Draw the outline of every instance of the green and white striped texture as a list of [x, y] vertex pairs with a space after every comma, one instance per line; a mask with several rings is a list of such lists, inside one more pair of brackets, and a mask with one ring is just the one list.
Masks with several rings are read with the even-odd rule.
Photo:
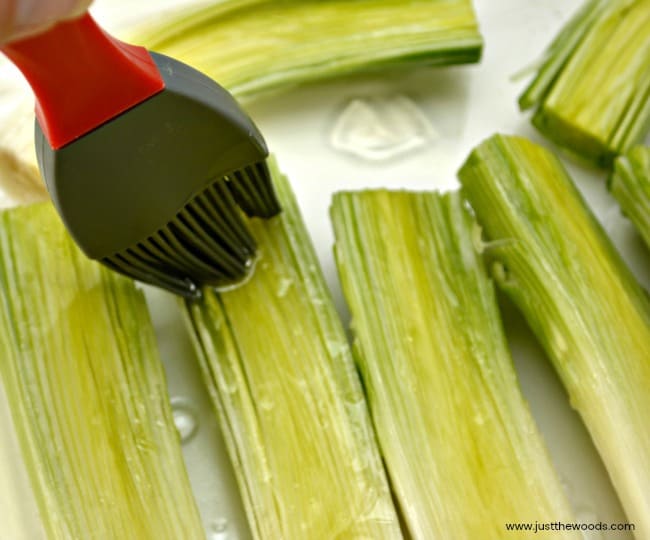
[[190, 488], [167, 395], [165, 379], [143, 295], [132, 282], [88, 260], [72, 242], [50, 203], [4, 211], [0, 215], [0, 370], [24, 458], [47, 536], [51, 539], [204, 539], [204, 533]]
[[268, 221], [254, 221], [251, 226], [260, 249], [254, 274], [243, 286], [221, 293], [205, 289], [203, 301], [186, 303], [185, 310], [207, 384], [218, 413], [254, 537], [258, 539], [310, 540], [353, 539], [397, 539], [402, 537], [363, 394], [342, 326], [336, 313], [288, 183], [272, 165], [272, 171], [283, 214]]
[[463, 195], [468, 199], [493, 246], [488, 252], [492, 261], [492, 273], [501, 289], [517, 304], [548, 354], [567, 391], [573, 406], [581, 415], [602, 457], [630, 521], [635, 524], [638, 540], [650, 538], [650, 429], [650, 303], [647, 293], [637, 282], [588, 208], [559, 160], [549, 151], [523, 138], [495, 135], [475, 148], [459, 172]]
[[[335, 252], [344, 292], [351, 311], [355, 358], [361, 371], [384, 460], [410, 535], [414, 539], [505, 539], [513, 535], [505, 530], [505, 522], [573, 521], [572, 513], [519, 386], [502, 328], [494, 287], [476, 250], [476, 223], [457, 192], [445, 194], [378, 191], [337, 193], [331, 211], [336, 237]], [[555, 532], [553, 538], [580, 539], [576, 532]]]
[[626, 154], [617, 158], [614, 164], [614, 170], [609, 180], [609, 190], [619, 203], [624, 213], [634, 224], [650, 249], [650, 147], [638, 146]]
[[562, 30], [547, 51], [542, 65], [533, 81], [521, 97], [519, 103], [522, 109], [537, 108], [532, 122], [542, 133], [562, 147], [588, 161], [602, 167], [610, 167], [615, 156], [627, 151], [640, 142], [650, 127], [650, 0], [586, 0], [582, 8]]
[[482, 40], [471, 0], [412, 0], [405, 4], [402, 0], [227, 0], [214, 2], [205, 7], [166, 18], [163, 22], [144, 25], [134, 33], [134, 39], [151, 49], [175, 57], [205, 72], [241, 99], [248, 99], [265, 91], [362, 70], [376, 70], [415, 64], [458, 64], [479, 61], [482, 48]]

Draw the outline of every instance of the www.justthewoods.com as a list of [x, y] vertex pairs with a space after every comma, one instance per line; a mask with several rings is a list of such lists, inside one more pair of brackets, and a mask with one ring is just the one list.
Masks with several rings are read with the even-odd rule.
[[525, 523], [505, 523], [506, 531], [527, 531], [536, 533], [540, 532], [563, 531], [615, 531], [626, 532], [635, 530], [635, 525], [631, 523], [606, 523], [602, 522], [590, 523], [545, 522], [529, 522]]

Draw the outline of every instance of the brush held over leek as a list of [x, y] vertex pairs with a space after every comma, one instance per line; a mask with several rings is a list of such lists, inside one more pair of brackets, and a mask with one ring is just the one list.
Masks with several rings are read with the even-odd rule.
[[401, 533], [363, 395], [344, 332], [334, 308], [304, 226], [286, 180], [272, 167], [276, 187], [284, 213], [269, 221], [252, 223], [259, 249], [259, 259], [251, 279], [240, 288], [219, 294], [205, 289], [203, 301], [186, 303], [186, 313], [208, 387], [216, 406], [254, 536], [259, 539], [398, 539]]
[[499, 285], [518, 305], [550, 357], [567, 390], [573, 406], [581, 415], [603, 459], [630, 521], [636, 525], [636, 535], [640, 540], [650, 538], [650, 432], [650, 303], [644, 289], [638, 284], [589, 210], [559, 160], [549, 151], [523, 138], [495, 135], [475, 148], [459, 172], [464, 194], [472, 205], [493, 247], [489, 249], [493, 274]]
[[204, 539], [203, 529], [193, 499], [167, 397], [165, 379], [143, 295], [130, 281], [88, 260], [71, 241], [50, 203], [8, 210], [0, 214], [0, 372], [9, 401], [23, 455], [48, 539]]
[[411, 0], [406, 6], [402, 0], [283, 0], [225, 0], [143, 27], [136, 34], [137, 40], [153, 50], [173, 56], [202, 70], [240, 98], [249, 99], [264, 91], [361, 70], [374, 70], [413, 64], [458, 64], [478, 61], [481, 55], [482, 41], [471, 0]]
[[[206, 6], [186, 8], [181, 12], [151, 19], [129, 34], [126, 40], [144, 44], [150, 49], [179, 59], [211, 76], [241, 100], [250, 101], [262, 94], [303, 83], [360, 71], [377, 70], [413, 65], [436, 65], [474, 63], [479, 61], [483, 43], [471, 0], [410, 0], [406, 6], [403, 0], [215, 0]], [[33, 147], [33, 122], [17, 122], [9, 137], [0, 133], [0, 142], [15, 150]], [[32, 104], [24, 100], [18, 104], [20, 112], [11, 116], [12, 120], [31, 114]], [[30, 193], [18, 195], [46, 198], [41, 186], [35, 182], [28, 186]], [[34, 151], [18, 153], [33, 168], [36, 164]]]
[[650, 0], [586, 0], [582, 8], [562, 30], [548, 49], [545, 59], [534, 80], [521, 97], [519, 102], [522, 109], [536, 108], [533, 118], [534, 125], [549, 138], [566, 149], [599, 166], [609, 167], [616, 155], [627, 151], [641, 140], [650, 127]]
[[[395, 493], [412, 539], [455, 538], [501, 539], [507, 537], [505, 522], [572, 521], [572, 513], [521, 392], [503, 333], [494, 287], [473, 244], [476, 223], [456, 191], [450, 194], [368, 191], [335, 194], [331, 211], [336, 237], [335, 251], [343, 289], [352, 315], [356, 358], [361, 371], [381, 449]], [[558, 532], [555, 538], [578, 539], [577, 532]]]
[[625, 155], [617, 158], [614, 164], [614, 171], [609, 180], [609, 190], [618, 201], [623, 211], [635, 225], [649, 248], [650, 248], [650, 147], [638, 146]]

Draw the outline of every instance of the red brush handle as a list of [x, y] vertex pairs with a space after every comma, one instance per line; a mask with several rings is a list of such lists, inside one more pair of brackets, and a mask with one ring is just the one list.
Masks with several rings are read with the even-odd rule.
[[164, 83], [156, 66], [146, 49], [121, 42], [110, 36], [99, 27], [87, 12], [78, 19], [60, 23], [43, 33], [2, 46], [1, 49], [22, 72], [30, 84], [36, 96], [36, 115], [42, 130], [53, 148], [58, 149], [162, 90]]

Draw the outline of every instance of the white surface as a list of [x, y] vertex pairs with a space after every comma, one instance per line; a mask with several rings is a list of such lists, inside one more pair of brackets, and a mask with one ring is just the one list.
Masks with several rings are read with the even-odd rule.
[[[517, 109], [516, 99], [526, 82], [512, 82], [511, 77], [539, 57], [548, 42], [581, 0], [475, 0], [486, 44], [482, 64], [474, 66], [387, 73], [312, 85], [264, 100], [248, 107], [283, 169], [289, 175], [340, 312], [347, 319], [331, 252], [333, 239], [328, 216], [329, 197], [334, 190], [379, 187], [419, 189], [448, 189], [456, 186], [455, 173], [472, 146], [496, 131], [522, 134], [541, 141]], [[189, 471], [210, 540], [243, 540], [249, 537], [228, 460], [184, 330], [173, 307], [174, 299], [154, 291], [150, 297], [172, 398], [181, 399], [185, 410], [182, 420], [187, 429], [187, 410], [196, 415], [196, 432], [183, 444]], [[569, 407], [564, 390], [519, 316], [507, 304], [504, 310], [506, 326], [522, 385], [578, 516], [589, 521], [619, 522], [625, 519], [603, 467], [579, 418]], [[590, 203], [643, 283], [650, 286], [650, 257], [604, 188], [604, 174], [568, 164]], [[138, 2], [138, 12], [123, 9], [127, 0], [99, 1], [94, 11], [114, 29], [143, 15], [153, 17], [159, 8], [175, 4], [174, 0]], [[403, 102], [404, 97], [418, 112], [395, 131], [377, 103]], [[391, 140], [404, 146], [405, 152], [395, 151], [390, 159], [377, 159], [377, 152], [362, 152], [372, 160], [354, 156], [354, 146], [374, 143], [384, 150]], [[405, 143], [410, 125], [424, 141]], [[351, 102], [362, 103], [361, 114], [349, 119]], [[632, 538], [624, 533], [587, 538]], [[3, 440], [8, 438], [6, 423], [0, 423]], [[14, 519], [34, 520], [25, 514]], [[333, 135], [338, 149], [332, 146]]]

